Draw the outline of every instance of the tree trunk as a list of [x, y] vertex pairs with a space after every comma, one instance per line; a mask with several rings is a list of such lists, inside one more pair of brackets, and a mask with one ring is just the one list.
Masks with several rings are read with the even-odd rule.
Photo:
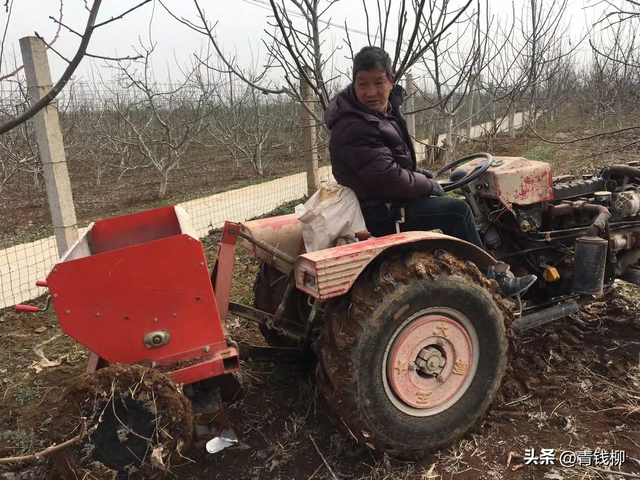
[[105, 171], [106, 171], [106, 167], [104, 164], [98, 163], [97, 167], [96, 176], [96, 187], [100, 187], [102, 183], [102, 177]]
[[468, 102], [468, 110], [467, 115], [468, 113], [467, 130], [467, 138], [472, 140], [473, 127], [474, 105], [474, 94], [475, 74], [470, 81], [470, 88]]
[[[407, 94], [406, 106], [405, 109], [410, 112], [413, 112], [415, 109], [414, 103], [415, 95], [415, 87], [412, 73], [408, 73], [406, 76], [405, 83]], [[410, 115], [406, 115], [407, 128], [412, 141], [416, 136], [415, 114], [411, 113]]]
[[162, 199], [165, 198], [167, 189], [168, 181], [168, 176], [170, 169], [171, 168], [165, 168], [160, 171], [161, 177], [161, 178], [160, 186], [158, 194], [158, 198]]
[[257, 174], [262, 177], [263, 175], [262, 151], [263, 142], [259, 142], [256, 147], [254, 158], [254, 167], [256, 171]]
[[495, 99], [494, 97], [491, 101], [491, 109], [490, 107], [491, 113], [492, 131], [492, 135], [497, 135], [498, 131], [498, 127], [496, 115], [496, 104]]
[[515, 138], [515, 130], [516, 132], [515, 123], [515, 102], [511, 102], [510, 106], [509, 107], [509, 137], [511, 138]]
[[453, 151], [454, 147], [453, 142], [453, 114], [448, 113], [446, 123], [447, 126], [446, 131], [445, 145], [444, 158], [444, 164], [449, 163], [453, 157]]
[[166, 171], [162, 171], [164, 172], [161, 172], [161, 179], [160, 186], [158, 194], [158, 198], [163, 199], [166, 195], [167, 186], [168, 180], [168, 175]]
[[[426, 156], [427, 166], [433, 166], [436, 162], [436, 148], [428, 148], [427, 151]], [[429, 128], [429, 136], [428, 134], [429, 144], [432, 146], [437, 144], [437, 135], [435, 125], [432, 121]]]

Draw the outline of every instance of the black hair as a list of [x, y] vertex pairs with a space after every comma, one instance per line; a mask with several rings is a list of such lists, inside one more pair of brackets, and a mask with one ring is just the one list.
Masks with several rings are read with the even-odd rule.
[[357, 73], [362, 70], [366, 70], [369, 71], [378, 68], [383, 68], [389, 80], [393, 80], [393, 76], [391, 59], [388, 53], [380, 47], [374, 46], [366, 46], [359, 51], [355, 56], [353, 60], [353, 79], [355, 80]]

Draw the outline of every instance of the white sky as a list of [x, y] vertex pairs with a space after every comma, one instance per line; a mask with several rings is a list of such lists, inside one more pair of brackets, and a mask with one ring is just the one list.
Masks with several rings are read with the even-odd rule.
[[[176, 75], [176, 60], [182, 64], [189, 63], [193, 53], [206, 43], [206, 38], [188, 29], [171, 18], [157, 2], [152, 2], [126, 17], [96, 31], [90, 45], [90, 53], [108, 56], [123, 56], [133, 54], [141, 38], [147, 44], [150, 36], [157, 44], [154, 56], [154, 70], [157, 81], [166, 81], [172, 73]], [[244, 67], [249, 67], [253, 53], [264, 54], [265, 50], [260, 41], [266, 37], [268, 9], [263, 8], [267, 0], [199, 0], [210, 21], [217, 22], [216, 31], [224, 51], [236, 54], [239, 62]], [[21, 65], [18, 39], [24, 36], [33, 35], [35, 31], [49, 40], [58, 28], [48, 16], [58, 17], [59, 0], [14, 0], [12, 16], [4, 44], [5, 62], [0, 68], [0, 75], [12, 70], [15, 62]], [[340, 26], [346, 19], [353, 30], [364, 31], [366, 27], [361, 0], [341, 0], [332, 7], [329, 16], [324, 18]], [[566, 20], [573, 34], [578, 35], [594, 17], [596, 0], [569, 0], [568, 16]], [[63, 0], [63, 22], [78, 31], [82, 31], [88, 14], [84, 0]], [[137, 2], [133, 0], [104, 0], [99, 19], [105, 20], [128, 9]], [[189, 0], [166, 0], [165, 4], [177, 15], [196, 22], [197, 18], [193, 2]], [[79, 41], [77, 36], [63, 29], [55, 48], [69, 58], [74, 54]], [[349, 63], [342, 58], [349, 53], [343, 42], [344, 30], [331, 26], [331, 40], [345, 49], [338, 55], [343, 69]], [[89, 80], [93, 60], [85, 59], [77, 71], [74, 79], [78, 81]], [[489, 0], [490, 8], [498, 15], [503, 15], [511, 10], [510, 4], [502, 0]], [[66, 67], [66, 63], [50, 52], [50, 59], [54, 81]], [[367, 43], [365, 36], [353, 31], [351, 37], [356, 50]], [[7, 15], [2, 8], [0, 32], [4, 29]], [[370, 5], [370, 15], [377, 11], [373, 0], [367, 0]], [[520, 11], [525, 0], [516, 0], [516, 12]], [[102, 61], [94, 61], [94, 67], [102, 65]], [[539, 0], [549, 4], [553, 0]], [[18, 57], [14, 62], [14, 53]], [[151, 17], [153, 21], [149, 28]]]

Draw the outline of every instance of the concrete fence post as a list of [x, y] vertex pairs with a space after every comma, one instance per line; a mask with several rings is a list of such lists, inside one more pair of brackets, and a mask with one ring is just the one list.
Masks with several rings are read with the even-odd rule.
[[[36, 114], [34, 120], [36, 135], [54, 230], [59, 255], [62, 256], [78, 237], [77, 223], [71, 189], [58, 113], [55, 103], [51, 104]], [[36, 37], [25, 37], [20, 39], [20, 46], [24, 65], [29, 97], [33, 103], [41, 99], [52, 87], [51, 77], [45, 43]]]

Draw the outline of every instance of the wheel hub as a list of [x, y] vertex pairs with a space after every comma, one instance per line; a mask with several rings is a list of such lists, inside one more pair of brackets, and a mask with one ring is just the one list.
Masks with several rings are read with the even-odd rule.
[[392, 394], [399, 400], [400, 404], [415, 409], [426, 410], [444, 406], [447, 402], [456, 401], [468, 387], [472, 378], [474, 352], [471, 339], [463, 326], [453, 319], [442, 315], [423, 315], [409, 322], [395, 337], [387, 358], [387, 379]]
[[434, 376], [441, 373], [446, 363], [446, 359], [438, 349], [435, 346], [431, 345], [422, 349], [416, 358], [415, 363], [419, 370], [428, 375]]

